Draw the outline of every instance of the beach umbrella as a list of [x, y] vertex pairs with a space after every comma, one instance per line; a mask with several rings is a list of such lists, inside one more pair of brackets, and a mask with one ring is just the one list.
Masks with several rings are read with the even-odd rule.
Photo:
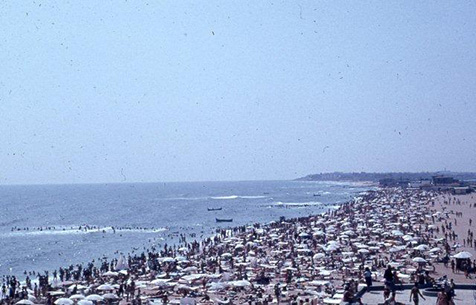
[[427, 262], [424, 258], [420, 257], [416, 257], [411, 260], [414, 262], [421, 263], [425, 263]]
[[251, 283], [249, 281], [245, 280], [236, 280], [238, 281], [234, 281], [230, 282], [230, 285], [236, 287], [247, 287], [251, 286]]
[[425, 251], [429, 249], [429, 246], [424, 244], [421, 244], [417, 246], [412, 249], [420, 251]]
[[394, 236], [403, 236], [404, 235], [401, 231], [397, 230], [393, 230], [392, 233]]
[[86, 297], [83, 295], [79, 294], [75, 294], [69, 297], [69, 299], [73, 300], [78, 300], [83, 299]]
[[49, 291], [51, 292], [47, 292], [52, 296], [56, 296], [62, 295], [66, 294], [62, 291]]
[[75, 303], [70, 299], [66, 298], [61, 298], [57, 299], [54, 303], [54, 304], [59, 305], [71, 305]]
[[23, 299], [15, 303], [17, 305], [31, 305], [35, 304], [31, 301], [26, 299]]
[[119, 298], [116, 294], [112, 293], [108, 293], [101, 296], [105, 299], [114, 300], [112, 299], [117, 299]]
[[437, 247], [433, 248], [428, 251], [431, 253], [433, 253], [441, 251], [441, 249]]
[[332, 272], [327, 270], [320, 270], [319, 274], [325, 276], [330, 276]]
[[108, 284], [103, 284], [99, 286], [98, 285], [97, 290], [103, 291], [107, 291], [114, 290], [114, 287], [112, 285]]
[[88, 300], [81, 300], [76, 304], [81, 305], [93, 305], [93, 302]]
[[84, 285], [78, 284], [74, 284], [70, 286], [69, 285], [68, 290], [72, 291], [70, 290], [72, 290], [76, 287], [77, 290], [82, 290], [87, 288], [89, 287]]
[[460, 252], [452, 256], [453, 258], [462, 259], [467, 259], [472, 257], [473, 255], [470, 253], [466, 251], [461, 251], [463, 252]]
[[210, 283], [210, 288], [208, 289], [215, 291], [220, 290], [224, 290], [229, 287], [229, 285], [228, 283], [220, 282], [212, 282], [214, 283]]
[[164, 285], [168, 285], [168, 282], [171, 280], [169, 279], [156, 279], [150, 282], [151, 284], [159, 286]]
[[325, 257], [325, 254], [323, 253], [318, 253], [314, 255], [313, 258], [314, 259], [316, 260], [321, 259]]
[[370, 253], [370, 251], [364, 248], [360, 249], [357, 251], [360, 253], [367, 253], [365, 254]]
[[90, 294], [92, 295], [88, 295], [85, 299], [91, 301], [102, 301], [105, 299], [101, 296], [96, 294]]
[[166, 257], [162, 259], [162, 262], [166, 262], [171, 263], [169, 262], [174, 262], [176, 261], [175, 258], [170, 257]]
[[103, 273], [103, 276], [118, 276], [118, 272], [110, 271], [106, 271], [108, 272]]

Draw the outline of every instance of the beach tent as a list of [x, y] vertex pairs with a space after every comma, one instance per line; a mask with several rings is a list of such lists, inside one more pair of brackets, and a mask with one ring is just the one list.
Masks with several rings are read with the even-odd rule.
[[115, 270], [117, 270], [117, 271], [129, 269], [129, 267], [127, 259], [122, 255], [121, 255], [118, 260], [115, 266]]

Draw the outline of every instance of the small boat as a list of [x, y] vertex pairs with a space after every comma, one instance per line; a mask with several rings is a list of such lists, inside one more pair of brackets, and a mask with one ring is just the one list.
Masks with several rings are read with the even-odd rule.
[[218, 208], [207, 208], [208, 211], [218, 211], [222, 210], [222, 207]]
[[232, 217], [231, 219], [222, 219], [216, 218], [216, 221], [217, 223], [222, 222], [233, 222], [233, 221]]

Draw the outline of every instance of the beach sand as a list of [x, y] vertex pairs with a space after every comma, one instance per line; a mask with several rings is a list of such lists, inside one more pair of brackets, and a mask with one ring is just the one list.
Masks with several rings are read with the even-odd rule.
[[[468, 238], [468, 230], [472, 231], [474, 224], [470, 225], [468, 220], [476, 214], [474, 206], [476, 195], [455, 196], [418, 190], [390, 189], [381, 189], [362, 195], [336, 209], [324, 214], [221, 230], [216, 236], [199, 242], [184, 244], [179, 247], [147, 252], [143, 255], [129, 258], [130, 263], [126, 273], [119, 274], [106, 269], [87, 281], [83, 278], [77, 282], [87, 288], [85, 295], [104, 292], [97, 287], [102, 284], [115, 285], [114, 292], [120, 284], [130, 289], [132, 281], [136, 297], [139, 289], [141, 304], [162, 304], [159, 298], [165, 293], [170, 301], [177, 304], [187, 295], [199, 304], [214, 304], [204, 300], [207, 296], [217, 304], [229, 304], [226, 300], [233, 300], [233, 304], [254, 304], [268, 300], [268, 304], [277, 304], [276, 294], [280, 296], [280, 304], [291, 304], [292, 299], [299, 304], [302, 299], [305, 304], [339, 304], [342, 300], [346, 287], [355, 287], [354, 293], [365, 287], [363, 275], [365, 267], [371, 268], [374, 286], [383, 286], [385, 267], [391, 265], [399, 282], [409, 284], [428, 273], [427, 283], [444, 283], [438, 279], [445, 275], [459, 284], [474, 283], [474, 279], [467, 278], [462, 272], [453, 273], [451, 269], [438, 262], [445, 254], [444, 233], [439, 229], [442, 225], [453, 226], [449, 232], [459, 235], [454, 241], [450, 240], [448, 257], [465, 250], [473, 254], [472, 260], [476, 258], [474, 246], [451, 247]], [[473, 302], [472, 291], [456, 290], [456, 304], [469, 304]], [[364, 295], [363, 300], [367, 305], [383, 303], [383, 292], [371, 292]], [[61, 289], [69, 296], [69, 291], [75, 284], [71, 282], [57, 284], [55, 289]], [[408, 304], [409, 290], [398, 292], [397, 301]], [[138, 299], [128, 301], [122, 296], [120, 304], [138, 304]], [[45, 305], [47, 299], [42, 296], [34, 302]], [[420, 304], [434, 303], [431, 297]], [[154, 265], [162, 268], [150, 268]]]
[[[442, 212], [448, 212], [449, 218], [447, 221], [452, 223], [453, 230], [457, 236], [456, 241], [450, 241], [449, 244], [452, 245], [459, 244], [458, 251], [465, 251], [469, 252], [473, 255], [472, 260], [476, 260], [476, 242], [471, 246], [467, 243], [465, 244], [463, 240], [468, 238], [468, 229], [472, 232], [476, 231], [476, 194], [472, 193], [473, 194], [461, 195], [455, 195], [447, 194], [439, 196], [435, 203], [434, 210]], [[449, 264], [447, 268], [442, 264], [435, 264], [436, 270], [436, 274], [440, 276], [445, 275], [453, 279], [458, 283], [475, 283], [474, 274], [472, 276], [473, 279], [465, 277], [464, 273], [460, 271], [453, 273]], [[444, 222], [437, 222], [438, 226], [444, 225]], [[443, 233], [440, 231], [439, 237], [445, 237]], [[469, 219], [472, 219], [472, 224], [470, 225]]]

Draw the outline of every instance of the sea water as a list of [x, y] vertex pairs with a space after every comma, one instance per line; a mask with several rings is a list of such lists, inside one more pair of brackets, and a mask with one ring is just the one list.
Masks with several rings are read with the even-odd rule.
[[[24, 271], [44, 272], [73, 264], [85, 263], [105, 257], [109, 259], [119, 257], [120, 253], [139, 253], [152, 246], [160, 247], [177, 243], [179, 234], [187, 234], [189, 241], [210, 236], [218, 228], [276, 221], [281, 217], [291, 218], [321, 213], [350, 199], [356, 194], [369, 189], [369, 186], [347, 183], [295, 181], [250, 181], [244, 182], [143, 183], [127, 184], [55, 185], [15, 186], [0, 186], [0, 275], [15, 275], [21, 278]], [[217, 223], [216, 218], [234, 219], [232, 223]], [[215, 211], [209, 209], [222, 209]]]

